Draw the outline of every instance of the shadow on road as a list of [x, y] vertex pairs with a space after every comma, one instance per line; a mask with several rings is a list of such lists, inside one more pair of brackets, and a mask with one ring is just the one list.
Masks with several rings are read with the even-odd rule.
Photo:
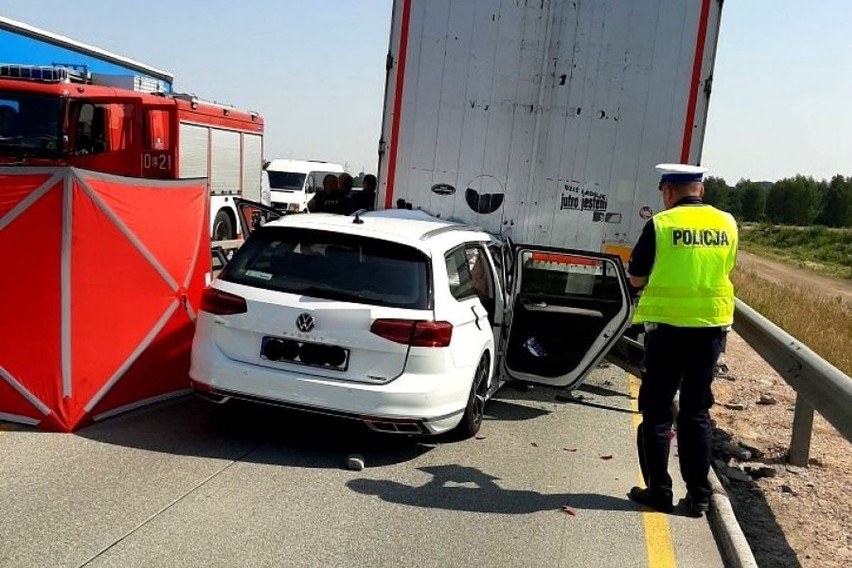
[[780, 568], [802, 568], [795, 551], [790, 545], [763, 493], [753, 482], [745, 484], [736, 484], [728, 489], [731, 499], [733, 509], [756, 560], [758, 566], [770, 566]]
[[589, 383], [585, 383], [570, 394], [581, 391], [591, 395], [613, 399], [612, 403], [605, 403], [582, 397], [563, 398], [567, 392], [556, 388], [535, 386], [526, 392], [519, 392], [510, 385], [498, 391], [497, 396], [489, 404], [498, 407], [503, 404], [517, 404], [517, 418], [511, 418], [511, 411], [507, 411], [500, 419], [504, 420], [521, 419], [531, 419], [548, 413], [548, 410], [529, 405], [531, 403], [548, 404], [555, 406], [566, 404], [575, 404], [608, 411], [627, 414], [633, 414], [638, 413], [629, 407], [631, 397], [628, 393], [609, 388], [605, 385], [600, 385]]
[[[410, 461], [441, 444], [453, 442], [451, 436], [427, 437], [397, 436], [372, 432], [360, 422], [238, 402], [216, 406], [190, 396], [150, 406], [85, 427], [73, 435], [106, 444], [170, 454], [312, 468], [341, 468], [350, 454], [362, 454], [368, 466], [388, 465]], [[530, 420], [546, 414], [545, 410], [509, 400], [493, 400], [486, 408], [488, 421], [513, 421]]]
[[605, 404], [583, 399], [572, 399], [570, 400], [561, 400], [560, 402], [564, 404], [574, 404], [615, 412], [626, 414], [639, 414], [639, 412], [622, 406], [617, 406]]
[[492, 399], [486, 406], [486, 420], [506, 421], [508, 422], [532, 420], [548, 414], [547, 410], [531, 406], [527, 404], [516, 403], [509, 399]]
[[436, 444], [424, 438], [396, 437], [374, 433], [358, 422], [236, 402], [215, 406], [192, 397], [181, 399], [137, 410], [82, 429], [75, 435], [103, 443], [170, 454], [309, 468], [339, 468], [344, 466], [347, 456], [354, 453], [362, 454], [369, 465], [379, 466], [408, 461], [432, 449]]
[[576, 389], [593, 395], [605, 397], [621, 397], [629, 400], [631, 397], [628, 393], [598, 385], [586, 383]]
[[432, 480], [421, 486], [411, 486], [394, 481], [370, 479], [357, 479], [347, 482], [347, 487], [360, 494], [374, 495], [386, 502], [424, 508], [483, 513], [524, 515], [544, 511], [559, 511], [563, 506], [577, 511], [588, 510], [638, 512], [641, 508], [626, 498], [622, 499], [606, 495], [590, 493], [570, 494], [543, 494], [533, 491], [504, 489], [495, 482], [499, 479], [476, 468], [456, 465], [420, 467], [419, 470], [432, 475]]
[[[781, 568], [802, 568], [796, 553], [791, 546], [764, 493], [767, 489], [754, 480], [734, 481], [728, 482], [726, 487], [734, 512], [757, 562], [758, 566], [769, 566]], [[714, 456], [717, 461], [722, 461], [727, 464], [730, 459], [719, 447], [719, 443], [733, 439], [731, 433], [717, 427], [714, 431]], [[763, 457], [753, 460], [755, 464], [773, 464], [782, 470], [787, 463], [786, 455], [775, 457]]]

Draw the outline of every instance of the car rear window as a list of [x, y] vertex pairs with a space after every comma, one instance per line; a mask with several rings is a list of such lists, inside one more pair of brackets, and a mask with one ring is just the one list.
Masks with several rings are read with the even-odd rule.
[[255, 231], [234, 256], [219, 277], [224, 280], [254, 287], [291, 293], [326, 299], [410, 309], [430, 309], [430, 269], [427, 256], [416, 249], [393, 242], [326, 231], [280, 227], [264, 227]]

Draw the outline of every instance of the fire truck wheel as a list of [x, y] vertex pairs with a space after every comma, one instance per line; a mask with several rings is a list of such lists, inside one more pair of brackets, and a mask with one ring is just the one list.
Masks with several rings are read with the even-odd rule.
[[234, 224], [228, 212], [224, 210], [220, 210], [215, 217], [213, 229], [212, 240], [217, 241], [232, 240], [236, 238], [234, 230]]

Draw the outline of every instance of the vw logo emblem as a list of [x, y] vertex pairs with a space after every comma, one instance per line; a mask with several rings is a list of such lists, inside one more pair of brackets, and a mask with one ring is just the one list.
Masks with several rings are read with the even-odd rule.
[[315, 325], [314, 319], [311, 314], [305, 313], [301, 313], [297, 318], [296, 324], [298, 329], [302, 332], [309, 332], [313, 330]]

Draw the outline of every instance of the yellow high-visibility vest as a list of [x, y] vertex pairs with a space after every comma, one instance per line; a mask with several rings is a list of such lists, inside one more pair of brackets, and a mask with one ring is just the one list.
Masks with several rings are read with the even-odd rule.
[[653, 218], [656, 240], [656, 248], [654, 264], [646, 286], [641, 295], [634, 317], [634, 323], [659, 323], [682, 327], [718, 327], [732, 325], [734, 312], [734, 289], [729, 277], [736, 261], [738, 234], [736, 222], [731, 215], [708, 205], [683, 205], [658, 213]]

